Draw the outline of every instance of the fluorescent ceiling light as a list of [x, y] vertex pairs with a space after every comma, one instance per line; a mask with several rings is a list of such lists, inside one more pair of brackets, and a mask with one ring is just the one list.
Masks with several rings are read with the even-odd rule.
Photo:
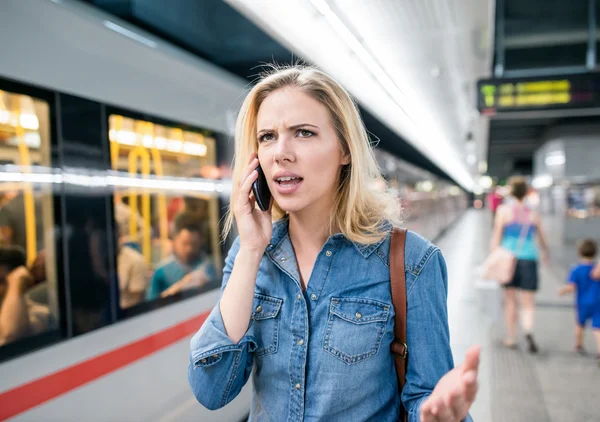
[[533, 178], [532, 182], [532, 186], [537, 189], [542, 189], [551, 187], [553, 184], [553, 179], [551, 175], [550, 175], [544, 174], [546, 175], [540, 175]]
[[[433, 117], [428, 106], [419, 93], [412, 90], [412, 82], [400, 75], [390, 76], [363, 44], [359, 41], [360, 37], [349, 29], [325, 0], [293, 0], [279, 1], [225, 0], [252, 18], [268, 32], [297, 54], [314, 63], [342, 83], [362, 105], [399, 135], [406, 139], [439, 167], [467, 190], [472, 190], [475, 184], [464, 160], [464, 153], [459, 154], [441, 126]], [[343, 7], [353, 7], [354, 2], [345, 2]]]
[[110, 21], [103, 21], [104, 26], [114, 31], [135, 41], [147, 46], [151, 48], [157, 48], [157, 43], [132, 31], [114, 23]]
[[565, 155], [561, 152], [554, 152], [556, 153], [551, 153], [545, 158], [545, 162], [547, 166], [556, 166], [565, 164], [566, 160]]

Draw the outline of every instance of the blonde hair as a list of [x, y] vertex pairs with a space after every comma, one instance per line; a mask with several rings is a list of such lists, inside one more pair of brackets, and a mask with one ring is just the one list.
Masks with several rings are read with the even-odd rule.
[[[243, 102], [236, 125], [234, 165], [232, 179], [232, 192], [230, 205], [222, 232], [223, 240], [230, 232], [235, 219], [232, 210], [233, 200], [236, 196], [242, 172], [247, 165], [251, 154], [258, 151], [257, 130], [257, 114], [262, 103], [268, 95], [281, 88], [292, 87], [298, 89], [323, 105], [328, 111], [343, 153], [350, 156], [351, 163], [343, 167], [334, 200], [334, 209], [330, 218], [330, 229], [337, 228], [349, 240], [363, 244], [376, 243], [385, 237], [387, 233], [381, 229], [381, 223], [387, 221], [396, 226], [400, 225], [401, 208], [399, 199], [387, 190], [374, 190], [377, 184], [387, 185], [380, 172], [365, 128], [356, 105], [350, 96], [333, 78], [321, 71], [310, 67], [294, 65], [287, 67], [272, 66], [269, 72], [262, 75], [260, 80], [252, 89]], [[285, 212], [274, 202], [272, 209], [273, 220], [277, 220], [285, 216]]]

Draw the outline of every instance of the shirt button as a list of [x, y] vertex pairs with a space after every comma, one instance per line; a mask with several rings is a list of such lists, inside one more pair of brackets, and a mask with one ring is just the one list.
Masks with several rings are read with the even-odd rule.
[[262, 311], [262, 307], [259, 305], [258, 307], [257, 305], [256, 312], [259, 313]]
[[283, 256], [280, 260], [281, 262], [285, 262], [286, 260], [285, 256], [284, 258]]
[[204, 357], [202, 360], [201, 358], [201, 363], [203, 363], [203, 364], [207, 362], [207, 361]]
[[303, 345], [303, 340], [301, 339], [300, 340], [299, 339], [297, 343], [300, 347], [301, 346]]
[[302, 297], [299, 293], [297, 296], [298, 301], [299, 299], [300, 301]]
[[299, 383], [297, 384], [296, 384], [295, 388], [298, 390], [300, 390], [301, 386]]
[[329, 257], [333, 256], [332, 255], [332, 252], [329, 250], [326, 251], [326, 256]]
[[311, 294], [311, 300], [317, 300], [317, 298], [316, 294], [312, 293], [314, 294]]
[[215, 354], [211, 356], [215, 359], [216, 359], [220, 356], [217, 354]]
[[358, 312], [357, 311], [355, 315], [357, 319], [358, 319], [362, 318], [362, 314]]

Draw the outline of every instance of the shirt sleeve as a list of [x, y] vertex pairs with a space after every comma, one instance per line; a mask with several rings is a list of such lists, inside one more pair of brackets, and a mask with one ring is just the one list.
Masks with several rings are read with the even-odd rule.
[[[227, 336], [218, 302], [205, 322], [191, 340], [190, 364], [188, 370], [188, 381], [197, 400], [208, 409], [214, 410], [223, 407], [237, 396], [249, 378], [253, 364], [253, 353], [256, 349], [256, 343], [252, 334], [252, 321], [244, 337], [237, 343], [235, 343]], [[228, 282], [239, 247], [239, 237], [232, 246], [225, 261], [225, 266], [223, 271], [222, 292]]]
[[149, 286], [146, 297], [148, 301], [158, 298], [163, 290], [164, 282], [163, 268], [158, 268], [154, 273]]
[[27, 305], [28, 309], [28, 314], [30, 330], [30, 334], [34, 335], [39, 334], [48, 330], [50, 326], [51, 315], [48, 307], [40, 304], [38, 304], [32, 301], [28, 301]]
[[136, 259], [132, 261], [129, 276], [130, 274], [130, 278], [128, 284], [128, 290], [132, 293], [138, 293], [145, 292], [148, 286], [148, 266], [142, 256], [136, 257]]
[[[407, 289], [407, 329], [408, 363], [406, 378], [406, 382], [401, 395], [402, 402], [409, 415], [408, 422], [420, 422], [420, 406], [430, 395], [441, 377], [454, 368], [454, 364], [450, 344], [447, 307], [447, 296], [448, 284], [446, 263], [439, 249], [435, 249], [430, 255], [416, 279]], [[464, 421], [473, 421], [469, 415]]]
[[577, 274], [576, 267], [573, 267], [570, 271], [567, 281], [568, 283], [577, 285]]

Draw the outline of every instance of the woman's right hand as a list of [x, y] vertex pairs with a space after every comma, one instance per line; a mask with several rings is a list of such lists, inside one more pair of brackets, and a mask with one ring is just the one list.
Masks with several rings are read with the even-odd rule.
[[271, 205], [268, 210], [263, 212], [255, 207], [255, 199], [252, 190], [252, 184], [258, 177], [257, 169], [259, 162], [256, 154], [252, 154], [249, 164], [242, 174], [233, 205], [233, 211], [237, 225], [240, 239], [240, 247], [247, 248], [256, 251], [263, 252], [271, 239], [272, 233], [272, 228]]

